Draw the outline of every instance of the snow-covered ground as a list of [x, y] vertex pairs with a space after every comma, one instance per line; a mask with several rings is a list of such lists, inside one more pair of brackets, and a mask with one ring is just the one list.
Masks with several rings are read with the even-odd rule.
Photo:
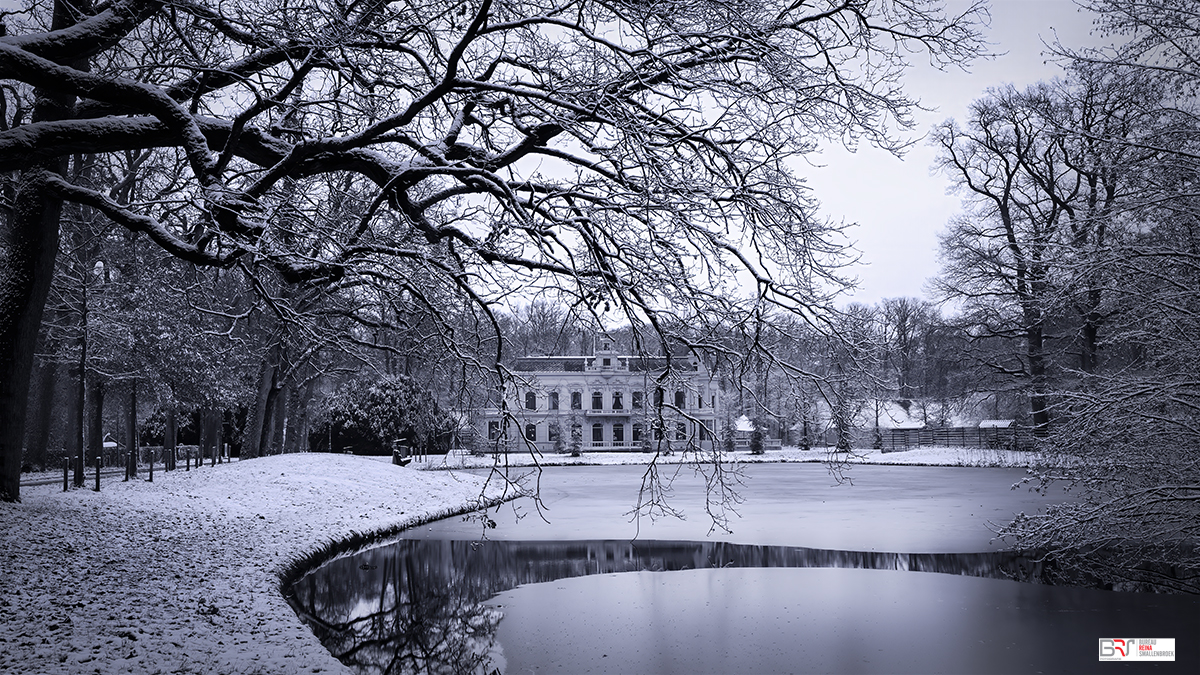
[[[723, 454], [723, 460], [742, 463], [839, 462], [871, 464], [996, 467], [1027, 467], [1035, 465], [1044, 459], [1040, 453], [963, 447], [930, 447], [914, 448], [907, 451], [886, 453], [871, 449], [856, 449], [851, 453], [831, 453], [826, 447], [803, 451], [793, 447], [785, 447], [780, 450], [770, 450], [762, 455], [753, 455], [744, 450]], [[526, 452], [513, 453], [497, 458], [492, 455], [476, 456], [456, 451], [446, 456], [431, 456], [427, 459], [417, 459], [408, 466], [429, 470], [492, 467], [496, 461], [509, 466], [620, 465], [649, 463], [655, 456], [651, 453], [629, 452], [583, 452], [579, 458], [566, 454], [544, 453], [535, 457]], [[696, 455], [677, 452], [669, 456], [659, 456], [656, 461], [660, 463], [676, 463], [696, 460]], [[711, 454], [702, 454], [701, 458], [711, 462]]]
[[75, 674], [146, 673], [269, 674], [346, 672], [299, 620], [278, 590], [278, 575], [289, 561], [345, 535], [403, 526], [462, 511], [478, 504], [484, 479], [460, 472], [423, 472], [347, 455], [297, 454], [170, 472], [155, 471], [154, 482], [104, 479], [99, 494], [88, 487], [63, 493], [60, 484], [22, 488], [22, 504], [0, 503], [0, 673]]

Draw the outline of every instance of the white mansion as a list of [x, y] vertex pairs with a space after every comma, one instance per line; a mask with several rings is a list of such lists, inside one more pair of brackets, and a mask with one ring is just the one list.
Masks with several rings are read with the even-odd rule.
[[527, 449], [531, 443], [542, 453], [569, 450], [573, 435], [581, 450], [712, 449], [720, 418], [720, 391], [705, 365], [694, 356], [666, 358], [620, 355], [609, 341], [599, 339], [591, 356], [553, 356], [520, 358], [512, 366], [515, 381], [506, 388], [501, 406], [482, 410], [475, 423], [489, 450]]

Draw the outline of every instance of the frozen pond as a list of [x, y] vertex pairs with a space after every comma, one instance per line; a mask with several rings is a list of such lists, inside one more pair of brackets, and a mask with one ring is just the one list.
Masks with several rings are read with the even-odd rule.
[[688, 518], [628, 521], [644, 467], [584, 467], [549, 469], [541, 476], [546, 522], [528, 505], [488, 514], [495, 525], [480, 544], [485, 521], [455, 518], [405, 533], [405, 540], [334, 561], [302, 579], [295, 587], [297, 609], [334, 653], [364, 673], [399, 672], [440, 662], [452, 671], [661, 673], [888, 672], [1096, 672], [1097, 660], [1099, 637], [1174, 637], [1180, 653], [1175, 663], [1120, 664], [1165, 672], [1196, 672], [1200, 603], [1193, 597], [1146, 595], [1020, 583], [1002, 577], [1026, 575], [1034, 566], [1018, 556], [998, 553], [987, 526], [1055, 499], [1009, 488], [1024, 475], [1020, 470], [858, 466], [850, 472], [854, 485], [836, 485], [822, 465], [749, 466], [732, 534], [711, 534], [704, 510], [704, 481], [687, 469], [675, 480], [672, 501]]

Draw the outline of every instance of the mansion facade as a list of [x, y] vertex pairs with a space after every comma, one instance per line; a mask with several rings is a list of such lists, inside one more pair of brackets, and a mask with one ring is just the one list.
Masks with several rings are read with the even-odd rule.
[[608, 340], [599, 339], [591, 356], [556, 356], [520, 358], [513, 365], [514, 381], [506, 387], [501, 405], [482, 410], [475, 424], [489, 451], [513, 451], [534, 448], [542, 452], [565, 452], [577, 444], [580, 451], [682, 450], [713, 449], [720, 417], [720, 390], [705, 364], [694, 356], [668, 358], [621, 355]]

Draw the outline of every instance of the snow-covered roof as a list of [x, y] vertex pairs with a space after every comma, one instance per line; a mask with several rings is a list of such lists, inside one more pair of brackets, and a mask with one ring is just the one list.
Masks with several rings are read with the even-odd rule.
[[1015, 420], [982, 420], [979, 424], [979, 428], [1010, 428], [1013, 424]]

